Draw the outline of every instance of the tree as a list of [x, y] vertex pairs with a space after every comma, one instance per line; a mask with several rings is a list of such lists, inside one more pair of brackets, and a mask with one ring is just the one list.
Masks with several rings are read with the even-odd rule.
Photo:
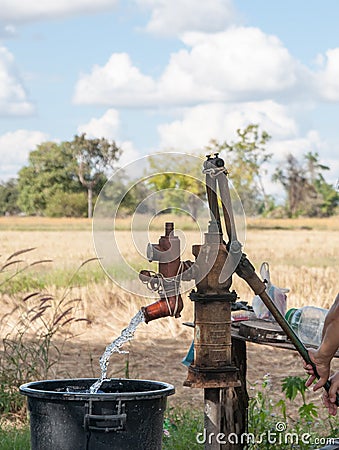
[[244, 209], [247, 213], [252, 215], [268, 211], [272, 202], [270, 197], [265, 190], [263, 181], [263, 177], [266, 172], [264, 166], [273, 156], [267, 151], [266, 146], [271, 137], [266, 131], [260, 131], [258, 124], [250, 124], [244, 130], [238, 129], [237, 134], [239, 139], [235, 142], [230, 142], [225, 141], [221, 143], [213, 139], [207, 148], [209, 151], [218, 152], [226, 151], [225, 164], [229, 171], [231, 180], [235, 188], [243, 203]]
[[91, 218], [93, 213], [93, 192], [95, 188], [102, 187], [106, 179], [105, 173], [107, 169], [112, 169], [114, 165], [119, 158], [121, 153], [121, 150], [113, 140], [111, 142], [104, 138], [98, 139], [87, 139], [85, 132], [79, 136], [77, 134], [72, 141], [68, 143], [68, 147], [70, 150], [77, 165], [77, 174], [81, 184], [87, 189], [88, 197], [88, 217]]
[[205, 186], [202, 175], [202, 169], [203, 159], [183, 154], [179, 156], [169, 153], [163, 156], [160, 160], [159, 155], [149, 158], [150, 169], [150, 173], [157, 173], [148, 179], [148, 184], [153, 191], [161, 192], [161, 202], [164, 210], [173, 208], [178, 210], [187, 209], [195, 220], [196, 219], [202, 202], [206, 200], [206, 193]]
[[45, 142], [37, 146], [36, 150], [30, 151], [28, 165], [19, 171], [18, 186], [19, 195], [18, 200], [18, 204], [22, 211], [28, 214], [32, 214], [43, 215], [49, 203], [56, 192], [72, 193], [81, 192], [81, 186], [78, 180], [76, 163], [70, 150], [66, 143]]
[[20, 209], [17, 204], [18, 198], [18, 184], [16, 179], [11, 179], [7, 181], [0, 183], [0, 215], [14, 215], [19, 213]]
[[309, 152], [303, 157], [305, 157], [310, 184], [314, 187], [317, 194], [317, 202], [314, 203], [313, 208], [313, 215], [322, 216], [329, 216], [333, 214], [335, 209], [339, 202], [339, 198], [338, 193], [334, 187], [326, 182], [322, 172], [329, 170], [329, 167], [320, 163], [319, 158], [319, 154], [316, 152]]
[[147, 202], [143, 202], [149, 195], [151, 193], [146, 180], [140, 179], [136, 181], [130, 180], [124, 171], [120, 169], [112, 176], [100, 193], [100, 213], [104, 214], [109, 218], [114, 212], [120, 217], [131, 215], [137, 211], [139, 213], [144, 213], [153, 212], [148, 209]]
[[287, 194], [287, 198], [286, 207], [289, 217], [293, 217], [304, 213], [310, 200], [315, 197], [315, 191], [311, 184], [308, 182], [306, 172], [305, 170], [296, 158], [290, 153], [286, 158], [285, 167], [281, 167], [277, 168], [272, 178], [273, 182], [280, 182], [284, 188]]
[[307, 169], [306, 169], [309, 177], [309, 181], [313, 186], [316, 180], [320, 176], [322, 176], [322, 172], [324, 171], [328, 171], [329, 167], [324, 165], [319, 162], [319, 156], [318, 152], [314, 152], [314, 153], [309, 151], [309, 152], [304, 155], [304, 157], [306, 161]]
[[307, 152], [300, 163], [293, 155], [289, 154], [286, 158], [285, 164], [277, 168], [273, 176], [273, 181], [280, 182], [284, 188], [287, 194], [286, 209], [289, 216], [293, 217], [301, 215], [312, 216], [328, 216], [334, 213], [334, 211], [339, 202], [339, 197], [334, 187], [327, 183], [324, 178], [322, 172], [330, 169], [319, 162], [319, 157], [318, 153]]
[[339, 204], [339, 194], [337, 190], [332, 185], [328, 183], [323, 179], [319, 179], [315, 180], [315, 185], [317, 192], [321, 195], [323, 200], [320, 206], [320, 214], [319, 215], [328, 217], [334, 215]]
[[86, 196], [84, 192], [66, 192], [59, 190], [57, 190], [50, 199], [44, 212], [45, 215], [51, 217], [87, 217], [87, 201]]

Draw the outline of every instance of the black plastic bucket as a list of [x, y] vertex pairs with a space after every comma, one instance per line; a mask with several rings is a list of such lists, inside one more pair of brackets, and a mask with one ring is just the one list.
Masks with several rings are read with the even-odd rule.
[[65, 379], [63, 380], [49, 380], [28, 383], [20, 387], [20, 392], [28, 397], [28, 406], [30, 414], [31, 442], [31, 450], [160, 450], [162, 446], [163, 426], [164, 413], [166, 408], [167, 397], [175, 392], [173, 385], [161, 382], [146, 380], [114, 379], [104, 382], [99, 392], [93, 395], [87, 392], [96, 379]]

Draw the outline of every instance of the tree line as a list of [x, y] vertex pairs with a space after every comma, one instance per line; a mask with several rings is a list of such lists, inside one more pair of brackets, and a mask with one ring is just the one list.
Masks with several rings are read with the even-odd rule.
[[[0, 183], [0, 215], [11, 215], [18, 214], [49, 216], [92, 217], [94, 202], [110, 174], [118, 165], [122, 150], [115, 142], [104, 139], [88, 139], [85, 134], [74, 136], [73, 140], [59, 143], [45, 142], [37, 146], [29, 155], [28, 164], [19, 171], [17, 178]], [[299, 160], [291, 154], [276, 168], [272, 177], [272, 181], [280, 184], [285, 192], [285, 200], [281, 203], [270, 194], [265, 183], [266, 167], [273, 157], [266, 148], [271, 136], [255, 124], [251, 124], [244, 129], [237, 130], [237, 138], [233, 142], [212, 140], [204, 151], [210, 153], [221, 153], [227, 155], [226, 163], [232, 183], [242, 202], [246, 214], [280, 217], [314, 216], [321, 217], [330, 216], [338, 212], [339, 194], [335, 187], [326, 181], [325, 175], [329, 168], [321, 163], [318, 153], [309, 151]], [[187, 208], [195, 218], [199, 213], [199, 209], [206, 200], [204, 185], [198, 181], [201, 165], [197, 159], [184, 156], [179, 159], [167, 154], [159, 165], [159, 159], [149, 157], [149, 173], [158, 173], [147, 177], [144, 182], [135, 184], [126, 177], [117, 174], [111, 181], [110, 194], [114, 199], [122, 195], [120, 213], [125, 214], [134, 213], [140, 202], [153, 192], [158, 191], [165, 209], [180, 210]], [[146, 202], [140, 212], [148, 212]]]
[[107, 179], [106, 173], [108, 168], [113, 168], [121, 154], [121, 150], [114, 141], [109, 141], [105, 139], [87, 139], [85, 134], [75, 136], [73, 140], [59, 143], [51, 142], [45, 142], [29, 153], [28, 164], [19, 171], [17, 179], [12, 179], [0, 185], [0, 214], [16, 214], [23, 213], [27, 215], [56, 216], [85, 216], [92, 217], [93, 207], [93, 202]]

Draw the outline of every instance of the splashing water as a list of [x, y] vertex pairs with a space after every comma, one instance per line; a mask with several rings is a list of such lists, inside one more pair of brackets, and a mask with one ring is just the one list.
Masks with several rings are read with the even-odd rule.
[[123, 344], [124, 344], [132, 339], [137, 328], [139, 324], [145, 321], [145, 318], [142, 310], [139, 310], [137, 314], [132, 318], [128, 326], [122, 331], [120, 336], [107, 346], [103, 354], [100, 359], [101, 376], [90, 388], [89, 393], [97, 393], [100, 388], [102, 384], [106, 379], [110, 356], [115, 352], [120, 353], [127, 353], [129, 352], [120, 350]]

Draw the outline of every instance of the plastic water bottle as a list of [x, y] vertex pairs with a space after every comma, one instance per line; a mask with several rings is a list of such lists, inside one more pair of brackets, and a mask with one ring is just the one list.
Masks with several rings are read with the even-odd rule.
[[306, 306], [298, 309], [292, 308], [285, 315], [286, 319], [301, 341], [305, 344], [319, 346], [321, 342], [324, 323], [328, 310], [326, 309], [313, 306]]

